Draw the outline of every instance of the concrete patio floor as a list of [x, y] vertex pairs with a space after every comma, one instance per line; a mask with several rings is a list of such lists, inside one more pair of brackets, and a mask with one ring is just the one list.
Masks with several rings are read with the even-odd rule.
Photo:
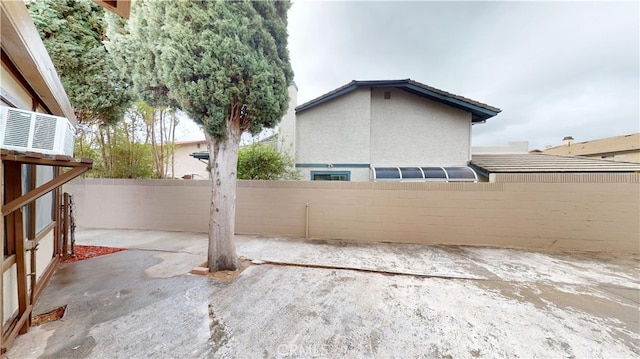
[[182, 358], [239, 357], [347, 357], [351, 358], [422, 357], [448, 358], [465, 357], [612, 357], [640, 357], [640, 257], [631, 254], [545, 253], [495, 248], [370, 244], [236, 236], [237, 255], [267, 263], [249, 267], [233, 283], [224, 283], [205, 277], [188, 274], [189, 270], [206, 260], [207, 235], [198, 233], [81, 229], [76, 234], [78, 244], [124, 247], [130, 250], [73, 263], [62, 263], [34, 310], [37, 315], [67, 304], [63, 319], [36, 327], [17, 338], [7, 358]]

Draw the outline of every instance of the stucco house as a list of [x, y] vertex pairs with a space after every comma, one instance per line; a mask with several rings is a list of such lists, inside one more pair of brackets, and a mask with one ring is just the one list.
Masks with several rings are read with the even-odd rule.
[[[7, 350], [19, 333], [25, 333], [30, 328], [33, 307], [56, 268], [63, 250], [62, 237], [69, 223], [63, 219], [62, 209], [63, 195], [61, 186], [91, 168], [93, 162], [89, 159], [77, 160], [73, 159], [73, 129], [77, 122], [73, 109], [51, 60], [42, 42], [24, 3], [20, 1], [1, 1], [0, 6], [1, 40], [2, 58], [0, 90], [1, 113], [0, 132], [2, 148], [0, 152], [0, 199], [3, 223], [0, 229], [2, 260], [2, 275], [0, 279], [0, 321], [2, 328], [0, 339], [0, 356], [4, 357]], [[98, 4], [123, 16], [128, 16], [131, 2], [119, 0], [101, 1], [95, 0]], [[64, 146], [64, 151], [56, 152]], [[62, 137], [66, 141], [58, 141]]]
[[353, 81], [295, 108], [295, 116], [285, 116], [280, 127], [286, 138], [290, 138], [290, 147], [295, 154], [296, 164], [306, 180], [376, 181], [382, 180], [437, 181], [477, 181], [475, 173], [467, 166], [471, 158], [471, 137], [473, 125], [482, 123], [501, 112], [498, 108], [434, 88], [410, 79], [404, 80]]
[[170, 178], [197, 179], [208, 179], [209, 175], [207, 171], [207, 165], [206, 161], [200, 161], [189, 155], [193, 153], [207, 152], [207, 147], [206, 140], [187, 141], [175, 142], [175, 150], [173, 154], [173, 159], [169, 165], [168, 176]]

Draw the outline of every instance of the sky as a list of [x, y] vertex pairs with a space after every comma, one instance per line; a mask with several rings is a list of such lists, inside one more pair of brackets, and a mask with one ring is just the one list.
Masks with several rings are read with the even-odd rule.
[[638, 2], [514, 2], [350, 1], [294, 1], [289, 13], [289, 49], [298, 92], [298, 105], [354, 80], [373, 80], [410, 79], [500, 108], [502, 112], [483, 124], [473, 126], [473, 146], [506, 146], [509, 141], [529, 141], [529, 149], [542, 149], [549, 145], [560, 145], [563, 137], [572, 135], [577, 142], [619, 135], [640, 132], [640, 11]]

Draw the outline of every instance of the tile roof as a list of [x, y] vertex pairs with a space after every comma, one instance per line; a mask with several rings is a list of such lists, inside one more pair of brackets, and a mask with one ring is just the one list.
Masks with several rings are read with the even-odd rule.
[[582, 142], [573, 143], [569, 146], [565, 145], [558, 146], [546, 149], [541, 152], [551, 154], [580, 156], [613, 153], [635, 151], [640, 151], [640, 133], [634, 133], [636, 134], [631, 134], [606, 138]]
[[474, 122], [483, 121], [496, 115], [501, 111], [500, 109], [468, 98], [450, 93], [421, 83], [410, 79], [402, 80], [386, 80], [358, 81], [354, 80], [338, 88], [305, 103], [296, 107], [296, 113], [301, 112], [363, 87], [374, 88], [398, 88], [422, 97], [446, 104], [466, 111], [471, 113]]
[[564, 173], [571, 172], [575, 173], [596, 172], [640, 172], [640, 163], [622, 162], [582, 157], [541, 154], [507, 154], [485, 155], [473, 155], [470, 164], [471, 167], [487, 174], [490, 173]]

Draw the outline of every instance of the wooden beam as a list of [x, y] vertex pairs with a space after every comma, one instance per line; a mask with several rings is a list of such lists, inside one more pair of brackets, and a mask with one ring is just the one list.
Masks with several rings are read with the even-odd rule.
[[6, 353], [7, 348], [10, 348], [19, 332], [17, 328], [24, 326], [28, 318], [31, 314], [34, 306], [29, 305], [25, 312], [22, 316], [18, 315], [13, 322], [9, 324], [9, 328], [7, 329], [2, 337], [3, 340], [2, 349], [3, 354]]
[[4, 272], [8, 271], [11, 267], [16, 261], [16, 258], [15, 253], [14, 255], [6, 256], [3, 261], [2, 266], [2, 272], [4, 275]]
[[[22, 318], [26, 311], [28, 305], [29, 305], [27, 293], [27, 280], [25, 256], [25, 242], [23, 220], [23, 211], [21, 210], [14, 213], [10, 212], [11, 215], [7, 218], [7, 242], [13, 242], [15, 248], [17, 277], [16, 275], [18, 294], [18, 318]], [[7, 183], [5, 184], [7, 191], [7, 201], [13, 202], [22, 198], [22, 173], [20, 163], [7, 164]], [[18, 327], [21, 334], [28, 330], [28, 319]]]
[[[54, 190], [54, 220], [55, 224], [54, 233], [54, 256], [59, 257], [61, 253], [61, 216], [61, 188], [59, 187]], [[60, 176], [61, 171], [61, 167], [54, 167], [54, 177]]]
[[50, 166], [67, 167], [84, 167], [91, 168], [93, 161], [90, 159], [83, 159], [79, 162], [73, 161], [67, 161], [59, 160], [48, 158], [42, 158], [26, 157], [26, 156], [13, 153], [7, 153], [5, 154], [1, 154], [2, 161], [23, 163], [25, 164], [46, 165]]
[[36, 287], [34, 297], [35, 297], [34, 302], [35, 303], [37, 302], [49, 281], [55, 272], [58, 266], [59, 262], [57, 256], [54, 256], [50, 262], [40, 278], [40, 280], [36, 282]]
[[87, 171], [90, 168], [84, 167], [76, 167], [58, 177], [55, 177], [51, 180], [24, 195], [12, 200], [7, 204], [2, 206], [2, 215], [6, 216], [18, 209], [28, 204], [58, 187], [68, 182]]
[[68, 258], [69, 229], [70, 221], [69, 222], [70, 205], [69, 194], [65, 192], [63, 195], [63, 207], [64, 215], [63, 213], [62, 238], [63, 238], [62, 243], [62, 256], [63, 260], [67, 260]]
[[[27, 239], [31, 240], [35, 237], [36, 227], [36, 206], [34, 202], [27, 206]], [[35, 189], [37, 185], [37, 172], [36, 165], [28, 165], [28, 192], [29, 192]]]

